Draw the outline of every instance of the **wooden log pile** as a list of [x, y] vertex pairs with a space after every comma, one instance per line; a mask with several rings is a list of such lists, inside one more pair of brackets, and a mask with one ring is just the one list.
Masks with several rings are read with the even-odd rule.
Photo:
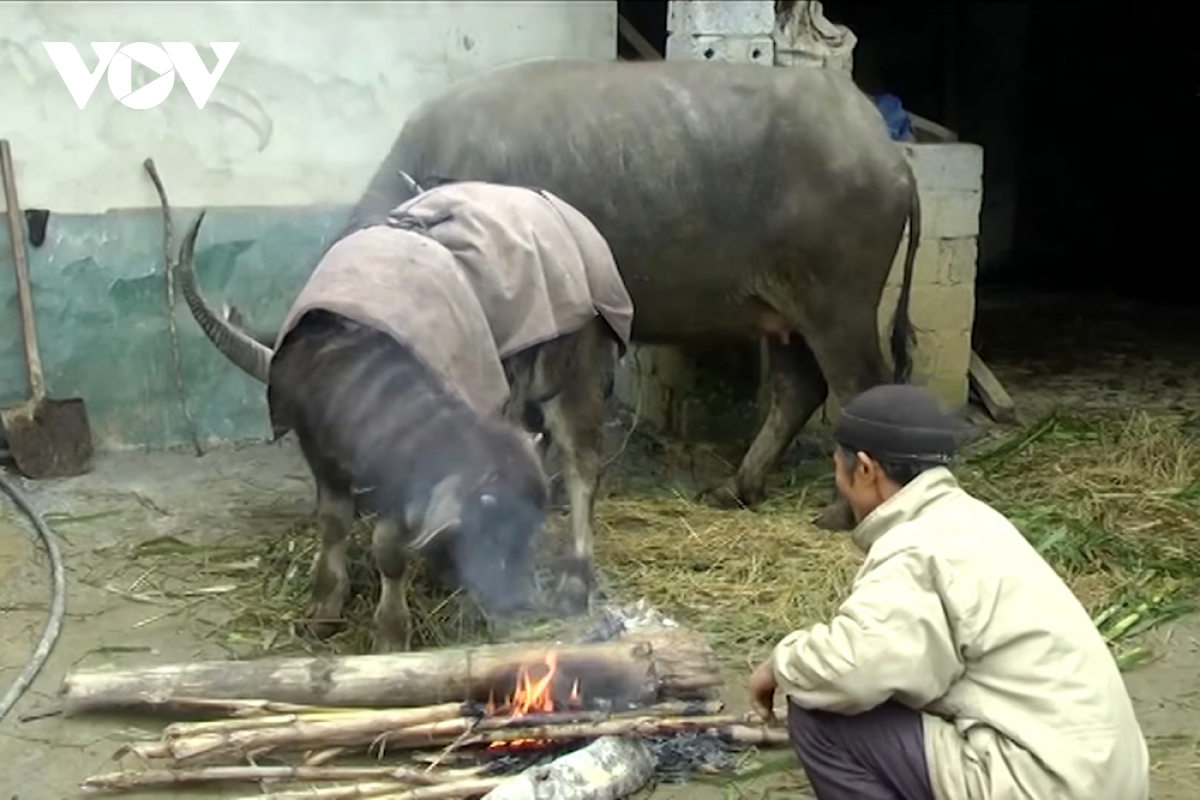
[[[259, 784], [246, 797], [273, 799], [386, 797], [425, 800], [531, 798], [534, 785], [549, 780], [579, 782], [588, 773], [587, 789], [568, 796], [584, 800], [623, 797], [651, 779], [655, 760], [645, 739], [704, 731], [731, 745], [776, 746], [787, 743], [783, 731], [753, 726], [725, 713], [715, 695], [720, 676], [705, 641], [682, 630], [666, 630], [624, 636], [617, 641], [563, 645], [544, 643], [384, 655], [199, 663], [123, 671], [80, 671], [68, 675], [61, 689], [67, 714], [116, 708], [206, 717], [168, 723], [158, 740], [133, 742], [122, 747], [151, 768], [89, 777], [81, 788], [88, 793], [124, 792], [187, 785], [225, 783]], [[513, 776], [512, 756], [573, 750], [547, 766], [542, 764]], [[333, 766], [335, 758], [371, 754], [378, 763], [368, 766]], [[540, 705], [516, 707], [513, 699], [526, 690], [538, 692]], [[299, 783], [322, 787], [275, 791], [268, 787]]]

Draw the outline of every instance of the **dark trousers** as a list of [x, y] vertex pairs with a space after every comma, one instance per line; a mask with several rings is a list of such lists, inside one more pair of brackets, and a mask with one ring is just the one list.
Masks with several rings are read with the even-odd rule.
[[818, 800], [934, 800], [925, 756], [923, 724], [920, 714], [900, 704], [889, 702], [859, 715], [848, 716], [827, 712], [805, 710], [788, 700], [788, 723], [790, 740]]

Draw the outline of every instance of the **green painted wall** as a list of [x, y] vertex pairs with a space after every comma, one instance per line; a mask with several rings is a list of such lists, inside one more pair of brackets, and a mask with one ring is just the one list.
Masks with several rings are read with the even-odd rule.
[[[112, 449], [135, 447], [161, 448], [188, 444], [191, 439], [176, 387], [168, 323], [161, 214], [157, 209], [116, 210], [102, 215], [51, 215], [42, 247], [28, 247], [39, 344], [50, 397], [82, 397], [86, 403], [97, 448]], [[346, 220], [350, 208], [219, 208], [207, 212], [197, 243], [196, 268], [202, 291], [215, 309], [225, 300], [237, 306], [255, 326], [270, 330], [278, 325], [322, 252]], [[175, 310], [186, 398], [202, 443], [270, 438], [264, 387], [227, 361], [203, 335], [177, 291]], [[0, 224], [0, 406], [16, 405], [28, 396], [7, 226]], [[174, 209], [177, 243], [197, 212], [193, 209]]]

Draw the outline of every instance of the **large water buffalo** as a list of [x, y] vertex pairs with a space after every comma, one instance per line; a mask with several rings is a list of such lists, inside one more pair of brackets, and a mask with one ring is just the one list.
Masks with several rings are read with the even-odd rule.
[[[460, 81], [413, 112], [351, 216], [347, 230], [368, 224], [412, 192], [406, 174], [426, 188], [444, 182], [474, 180], [546, 188], [585, 214], [609, 243], [634, 304], [633, 342], [654, 343], [768, 337], [771, 402], [763, 424], [731, 481], [706, 495], [717, 503], [753, 505], [763, 497], [766, 480], [789, 444], [832, 389], [842, 401], [880, 382], [907, 382], [910, 373], [908, 308], [914, 256], [920, 236], [920, 208], [913, 174], [899, 147], [890, 140], [881, 114], [848, 76], [834, 71], [710, 62], [587, 62], [545, 59], [504, 67]], [[889, 372], [877, 330], [879, 301], [907, 220], [911, 231], [890, 339], [893, 369]], [[843, 504], [839, 514], [826, 514], [827, 528], [849, 524]]]
[[[349, 507], [341, 505], [349, 481], [359, 487], [377, 473], [355, 473], [353, 455], [329, 436], [361, 437], [392, 470], [390, 491], [405, 494], [421, 463], [398, 451], [415, 445], [417, 427], [462, 416], [453, 402], [443, 414], [430, 405], [447, 397], [466, 398], [479, 416], [521, 421], [534, 408], [564, 450], [574, 553], [564, 561], [558, 596], [568, 611], [580, 610], [595, 589], [592, 556], [592, 522], [595, 494], [602, 467], [601, 440], [606, 388], [618, 354], [628, 346], [633, 307], [606, 242], [584, 216], [548, 192], [495, 184], [464, 181], [418, 194], [371, 222], [341, 235], [322, 257], [271, 347], [237, 327], [232, 309], [217, 317], [201, 297], [190, 258], [194, 230], [179, 261], [179, 282], [192, 315], [218, 349], [249, 374], [266, 383], [276, 438], [294, 428], [316, 478], [324, 540], [315, 569], [314, 606], [325, 619], [341, 609], [345, 578], [341, 543]], [[506, 531], [506, 504], [492, 505], [478, 518], [480, 528], [456, 532], [462, 547], [474, 550], [457, 556], [462, 581], [494, 606], [501, 605], [500, 589], [524, 579], [526, 530]], [[420, 380], [404, 393], [386, 385], [373, 349], [359, 354], [343, 341], [347, 336], [410, 343], [418, 363], [428, 363], [448, 385], [438, 394]], [[452, 436], [441, 445], [429, 440], [423, 457], [451, 471], [468, 469], [461, 458], [483, 459], [474, 469], [498, 469], [498, 455], [476, 447], [469, 452]], [[485, 571], [490, 558], [495, 560], [498, 589], [471, 571], [476, 566]], [[479, 439], [474, 430], [512, 431], [498, 422], [481, 422], [459, 434]], [[528, 465], [517, 459], [513, 479], [529, 485]], [[329, 459], [339, 462], [346, 477], [334, 486]], [[429, 537], [411, 529], [405, 534], [423, 545]], [[392, 439], [375, 437], [392, 428], [401, 431]], [[323, 398], [330, 392], [340, 398], [337, 406]], [[379, 567], [390, 576], [386, 553]]]

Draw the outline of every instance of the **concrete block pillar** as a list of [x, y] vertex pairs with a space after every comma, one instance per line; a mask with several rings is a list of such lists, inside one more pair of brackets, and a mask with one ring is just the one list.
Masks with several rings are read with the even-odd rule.
[[769, 0], [669, 0], [668, 9], [666, 59], [718, 60], [742, 63], [756, 63], [771, 67], [775, 59], [775, 42], [773, 36], [775, 25], [774, 2]]
[[[751, 342], [725, 346], [635, 346], [617, 377], [615, 389], [622, 402], [639, 409], [641, 418], [656, 428], [684, 438], [719, 439], [748, 437], [757, 421], [755, 390], [760, 372], [759, 347]], [[669, 60], [716, 60], [772, 66], [775, 60], [775, 6], [773, 0], [669, 0], [665, 57]]]

